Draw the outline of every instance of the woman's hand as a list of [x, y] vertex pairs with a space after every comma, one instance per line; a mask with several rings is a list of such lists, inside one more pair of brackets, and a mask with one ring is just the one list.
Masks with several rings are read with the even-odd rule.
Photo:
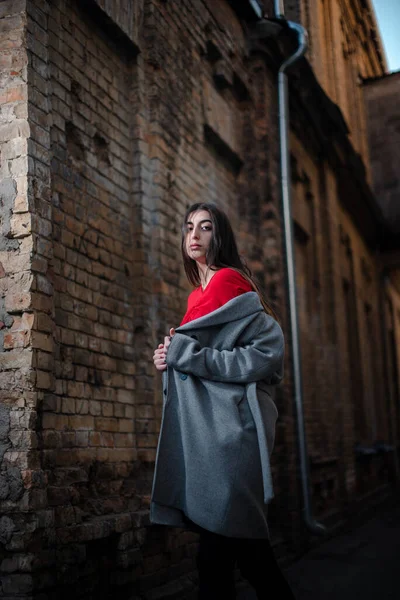
[[171, 327], [169, 336], [165, 336], [164, 340], [164, 344], [159, 344], [156, 350], [154, 351], [153, 360], [155, 366], [158, 371], [163, 371], [167, 369], [166, 360], [167, 351], [169, 346], [171, 342], [171, 339], [175, 333], [175, 329]]
[[153, 360], [155, 366], [158, 371], [163, 371], [167, 369], [167, 366], [165, 361], [166, 353], [165, 354], [164, 344], [159, 344], [157, 349], [154, 351]]

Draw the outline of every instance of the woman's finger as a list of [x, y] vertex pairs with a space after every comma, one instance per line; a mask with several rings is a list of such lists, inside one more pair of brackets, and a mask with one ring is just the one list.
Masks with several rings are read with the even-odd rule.
[[165, 360], [159, 360], [159, 359], [154, 361], [154, 364], [157, 370], [162, 371], [166, 369], [167, 367]]
[[153, 361], [157, 360], [158, 359], [164, 359], [165, 357], [165, 352], [164, 348], [159, 348], [155, 350], [153, 356]]
[[154, 351], [153, 357], [153, 361], [155, 366], [158, 371], [163, 371], [167, 369], [166, 360], [166, 351], [171, 339], [166, 335], [164, 344], [160, 343]]

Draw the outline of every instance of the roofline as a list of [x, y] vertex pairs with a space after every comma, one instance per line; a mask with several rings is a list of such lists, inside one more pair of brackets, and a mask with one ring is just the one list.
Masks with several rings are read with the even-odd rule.
[[379, 76], [367, 78], [366, 77], [363, 81], [363, 85], [367, 85], [374, 82], [384, 80], [392, 77], [393, 76], [400, 76], [400, 70], [396, 70]]
[[382, 65], [384, 71], [388, 74], [388, 64], [386, 52], [385, 48], [383, 44], [381, 33], [379, 28], [376, 13], [374, 7], [371, 0], [364, 0], [364, 1], [368, 8], [373, 22], [373, 26], [375, 31], [375, 36], [372, 40], [376, 47], [378, 56]]

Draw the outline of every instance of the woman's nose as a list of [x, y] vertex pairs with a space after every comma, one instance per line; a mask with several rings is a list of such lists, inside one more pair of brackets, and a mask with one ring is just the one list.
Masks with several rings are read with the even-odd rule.
[[193, 229], [192, 232], [191, 238], [194, 239], [198, 239], [199, 237], [199, 233], [197, 229]]

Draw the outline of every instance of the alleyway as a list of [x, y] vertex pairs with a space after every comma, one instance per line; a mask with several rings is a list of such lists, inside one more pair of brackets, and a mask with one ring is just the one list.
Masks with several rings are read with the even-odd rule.
[[[298, 600], [400, 600], [400, 502], [398, 504], [387, 509], [350, 533], [343, 534], [328, 541], [309, 553], [285, 570], [286, 575]], [[249, 590], [242, 590], [238, 596], [238, 600], [256, 600], [255, 594]]]

